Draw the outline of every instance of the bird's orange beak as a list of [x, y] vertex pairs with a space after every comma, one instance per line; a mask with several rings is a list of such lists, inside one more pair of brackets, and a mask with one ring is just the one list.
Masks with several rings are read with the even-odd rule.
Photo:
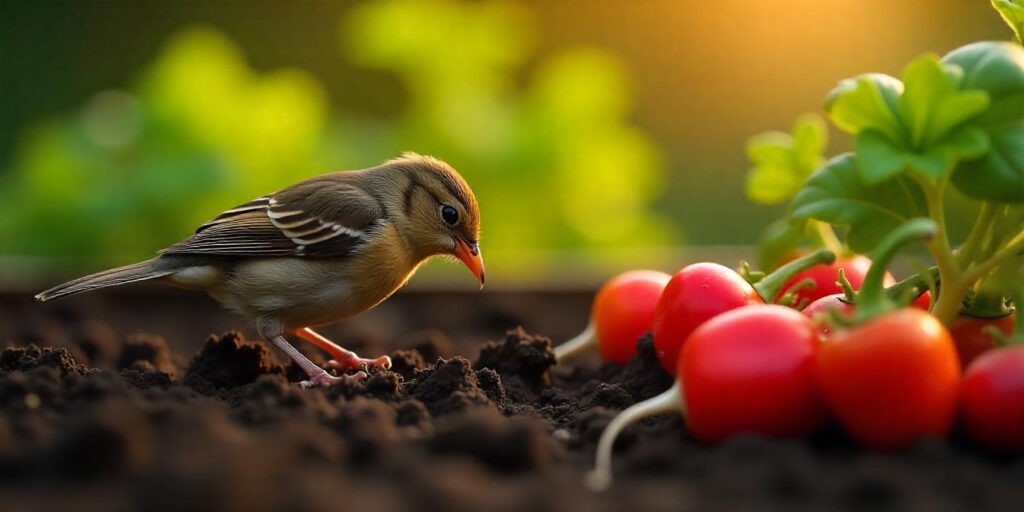
[[481, 252], [477, 243], [469, 243], [461, 238], [456, 238], [456, 245], [455, 256], [459, 258], [474, 275], [482, 288], [485, 282], [485, 273], [484, 264]]

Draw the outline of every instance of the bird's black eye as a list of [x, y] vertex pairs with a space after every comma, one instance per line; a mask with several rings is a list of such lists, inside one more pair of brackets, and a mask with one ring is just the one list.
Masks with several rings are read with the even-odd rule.
[[449, 225], [453, 226], [458, 223], [459, 217], [458, 211], [454, 207], [447, 205], [443, 205], [441, 208], [441, 216], [444, 222]]

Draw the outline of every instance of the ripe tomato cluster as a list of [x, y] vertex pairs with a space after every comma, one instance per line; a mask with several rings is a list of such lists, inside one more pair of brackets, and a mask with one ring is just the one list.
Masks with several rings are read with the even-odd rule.
[[[1024, 345], [1002, 348], [976, 343], [977, 329], [965, 338], [954, 337], [953, 332], [927, 311], [920, 288], [900, 306], [888, 295], [905, 295], [905, 283], [896, 284], [885, 268], [898, 249], [909, 242], [928, 238], [935, 233], [935, 224], [923, 218], [895, 230], [874, 255], [875, 264], [861, 255], [851, 261], [868, 261], [868, 266], [837, 267], [829, 252], [796, 261], [752, 285], [734, 270], [710, 262], [685, 266], [661, 287], [659, 300], [645, 299], [644, 320], [653, 334], [657, 354], [666, 370], [676, 377], [676, 384], [663, 394], [626, 409], [610, 423], [599, 442], [597, 467], [587, 481], [597, 489], [611, 483], [611, 449], [618, 432], [642, 417], [673, 411], [685, 415], [689, 431], [698, 441], [713, 443], [744, 433], [793, 438], [809, 436], [834, 419], [859, 443], [871, 449], [892, 450], [903, 449], [923, 437], [946, 437], [960, 413], [967, 430], [980, 445], [1002, 451], [1024, 451]], [[815, 296], [816, 286], [801, 286], [802, 300], [786, 306], [767, 302], [784, 296], [778, 288], [808, 279], [836, 279], [843, 284], [829, 283], [828, 291], [845, 288], [845, 293]], [[960, 360], [967, 342], [977, 351], [974, 362]], [[636, 341], [601, 338], [602, 353], [621, 353], [625, 350], [605, 350], [603, 344]], [[591, 320], [600, 327], [604, 318], [595, 315]], [[863, 286], [853, 294], [853, 282]]]

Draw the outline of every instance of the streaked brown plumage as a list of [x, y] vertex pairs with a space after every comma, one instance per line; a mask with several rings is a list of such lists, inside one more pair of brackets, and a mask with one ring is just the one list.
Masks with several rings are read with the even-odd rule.
[[386, 357], [370, 360], [362, 359], [316, 334], [308, 328], [341, 321], [375, 306], [400, 288], [428, 257], [446, 253], [462, 259], [483, 286], [484, 274], [479, 248], [479, 209], [471, 189], [456, 171], [440, 160], [410, 153], [370, 169], [325, 174], [232, 208], [199, 227], [194, 235], [167, 248], [151, 260], [83, 277], [40, 293], [37, 298], [44, 301], [99, 288], [149, 280], [207, 292], [225, 306], [255, 320], [259, 334], [292, 356], [311, 376], [306, 385], [324, 385], [338, 380], [302, 357], [283, 337], [294, 333], [330, 352], [335, 357], [334, 366], [347, 370], [364, 364], [390, 366]]

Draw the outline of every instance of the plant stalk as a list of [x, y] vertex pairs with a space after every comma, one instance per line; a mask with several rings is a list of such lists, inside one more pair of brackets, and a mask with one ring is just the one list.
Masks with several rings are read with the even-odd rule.
[[871, 255], [873, 262], [865, 277], [857, 297], [857, 308], [854, 318], [857, 323], [864, 322], [898, 307], [885, 293], [884, 280], [889, 265], [899, 250], [911, 242], [916, 240], [929, 241], [938, 235], [937, 223], [927, 218], [916, 218], [906, 222], [887, 235], [879, 244], [875, 251]]
[[967, 238], [956, 253], [956, 258], [959, 268], [967, 268], [975, 259], [984, 239], [989, 232], [997, 213], [999, 209], [995, 207], [989, 202], [983, 202], [976, 222]]
[[936, 301], [931, 312], [945, 325], [949, 326], [955, 320], [968, 289], [963, 280], [960, 268], [950, 245], [943, 205], [943, 193], [945, 182], [933, 183], [925, 179], [918, 179], [926, 200], [930, 216], [937, 226], [936, 236], [925, 244], [935, 259], [939, 272], [941, 287]]
[[993, 270], [1005, 260], [1014, 256], [1024, 251], [1024, 231], [1022, 231], [1015, 236], [993, 255], [988, 259], [970, 268], [964, 273], [963, 278], [968, 284], [972, 284], [980, 279]]
[[793, 277], [804, 270], [819, 265], [827, 265], [833, 263], [836, 257], [835, 253], [827, 249], [819, 249], [818, 251], [788, 263], [777, 269], [757, 282], [753, 286], [765, 303], [773, 303], [784, 285]]
[[907, 298], [915, 299], [929, 290], [929, 283], [941, 282], [937, 267], [932, 267], [924, 271], [909, 277], [889, 287], [884, 290], [885, 295], [891, 300], [896, 303]]

